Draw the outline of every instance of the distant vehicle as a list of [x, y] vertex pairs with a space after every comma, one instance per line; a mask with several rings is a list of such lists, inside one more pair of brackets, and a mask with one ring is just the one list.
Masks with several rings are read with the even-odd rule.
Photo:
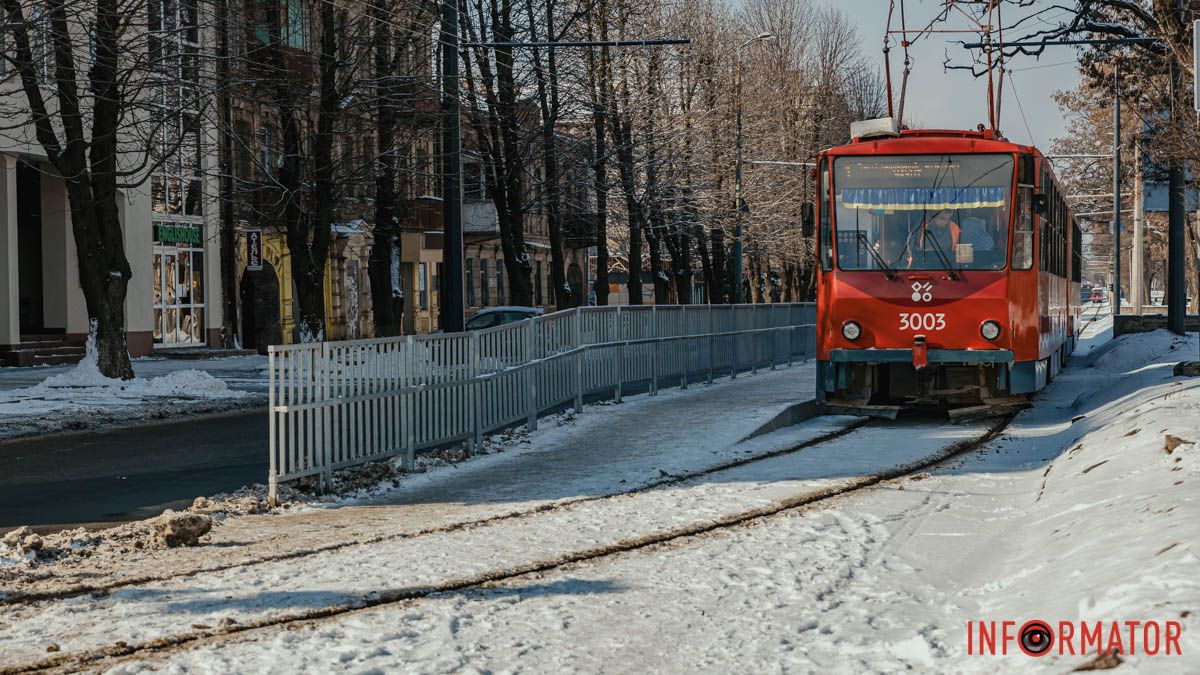
[[544, 314], [544, 310], [539, 307], [511, 306], [496, 306], [482, 309], [471, 317], [465, 324], [466, 331], [479, 330], [513, 323]]
[[1097, 289], [1092, 292], [1091, 299], [1092, 303], [1102, 303], [1104, 300], [1104, 296], [1102, 291]]

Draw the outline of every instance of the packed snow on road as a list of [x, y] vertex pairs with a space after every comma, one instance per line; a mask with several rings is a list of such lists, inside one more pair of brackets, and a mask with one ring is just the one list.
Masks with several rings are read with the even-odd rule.
[[[1198, 341], [1161, 332], [1112, 339], [1104, 320], [1091, 324], [1070, 366], [1011, 424], [965, 454], [941, 458], [995, 428], [990, 420], [957, 426], [929, 417], [863, 425], [852, 418], [820, 418], [747, 439], [812, 385], [812, 367], [800, 366], [557, 416], [536, 432], [496, 437], [489, 454], [457, 463], [433, 462], [419, 475], [387, 475], [379, 485], [333, 500], [301, 502], [268, 514], [228, 514], [193, 548], [79, 545], [91, 553], [54, 559], [6, 554], [0, 650], [7, 665], [38, 664], [119, 672], [458, 672], [525, 671], [1063, 672], [1082, 667], [1151, 672], [1194, 672], [1200, 604], [1200, 493], [1200, 382], [1172, 375], [1173, 363], [1194, 358]], [[1056, 642], [1043, 657], [1023, 654], [1016, 632], [1030, 620], [1045, 621]]]

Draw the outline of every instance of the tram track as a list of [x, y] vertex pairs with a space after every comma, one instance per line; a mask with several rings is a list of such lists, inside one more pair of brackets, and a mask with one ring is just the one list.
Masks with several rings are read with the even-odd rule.
[[[197, 630], [161, 636], [134, 643], [121, 641], [73, 653], [66, 653], [17, 666], [0, 668], [0, 674], [107, 668], [124, 661], [159, 657], [181, 650], [297, 624], [334, 620], [345, 615], [378, 607], [412, 602], [438, 594], [464, 592], [630, 552], [681, 543], [700, 536], [731, 529], [801, 509], [825, 504], [836, 498], [848, 497], [880, 485], [903, 480], [986, 445], [1004, 430], [1013, 417], [1007, 416], [994, 421], [981, 435], [953, 442], [918, 460], [863, 476], [855, 477], [837, 485], [806, 491], [768, 504], [707, 520], [662, 530], [568, 553], [427, 584], [366, 593], [345, 602], [283, 613], [206, 630]], [[887, 424], [876, 420], [867, 420], [795, 446], [736, 460], [685, 475], [673, 476], [625, 493], [583, 499], [573, 502], [618, 498], [670, 484], [686, 481], [831, 442], [866, 427]]]
[[130, 577], [102, 584], [81, 584], [61, 589], [17, 594], [0, 597], [0, 607], [66, 599], [88, 595], [103, 595], [123, 589], [241, 568], [305, 558], [357, 546], [366, 546], [392, 541], [420, 538], [462, 531], [572, 508], [584, 504], [623, 497], [693, 480], [743, 466], [797, 452], [841, 438], [869, 424], [871, 420], [863, 419], [787, 447], [729, 460], [700, 469], [671, 475], [656, 479], [627, 490], [560, 500], [530, 508], [518, 509], [481, 518], [459, 521], [437, 526], [361, 539], [348, 540], [276, 554], [162, 574]]

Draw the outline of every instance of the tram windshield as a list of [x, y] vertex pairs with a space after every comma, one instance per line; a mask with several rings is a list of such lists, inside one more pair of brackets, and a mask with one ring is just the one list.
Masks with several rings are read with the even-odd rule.
[[834, 196], [836, 207], [836, 249], [840, 270], [938, 270], [950, 268], [958, 270], [998, 270], [1006, 264], [1014, 156], [999, 154], [950, 154], [859, 157], [838, 157], [834, 164]]

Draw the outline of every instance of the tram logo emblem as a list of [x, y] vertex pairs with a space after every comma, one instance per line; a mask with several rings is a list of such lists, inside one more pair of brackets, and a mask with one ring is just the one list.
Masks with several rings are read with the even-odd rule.
[[923, 282], [917, 281], [912, 284], [913, 293], [911, 297], [914, 302], [930, 302], [933, 298], [932, 294], [933, 284], [930, 282]]

